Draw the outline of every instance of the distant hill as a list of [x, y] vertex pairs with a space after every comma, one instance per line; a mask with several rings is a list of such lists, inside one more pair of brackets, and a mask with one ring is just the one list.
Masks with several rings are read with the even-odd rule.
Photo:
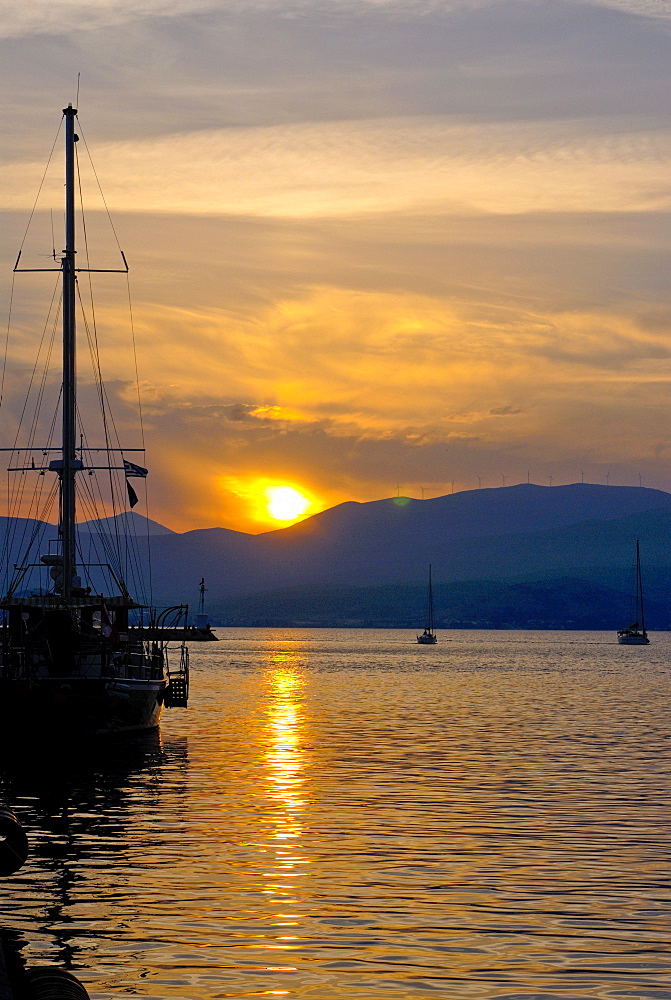
[[[41, 555], [51, 551], [58, 551], [55, 547], [58, 535], [57, 525], [28, 518], [16, 518], [0, 517], [0, 592], [5, 593], [14, 572], [15, 563], [24, 566], [28, 563], [39, 564]], [[120, 537], [125, 552], [139, 548], [146, 552], [147, 537], [175, 534], [171, 529], [131, 511], [127, 511], [113, 517], [80, 523], [78, 527], [81, 547], [90, 562], [108, 562], [106, 537]], [[23, 580], [23, 589], [28, 594], [34, 586], [47, 586], [46, 570], [39, 574], [33, 569]], [[139, 576], [133, 559], [134, 583]], [[101, 582], [94, 579], [94, 584]]]
[[[586, 622], [595, 618], [597, 607], [628, 604], [636, 538], [640, 539], [646, 595], [659, 618], [669, 622], [666, 594], [671, 577], [671, 495], [655, 489], [578, 484], [550, 488], [526, 484], [505, 488], [476, 490], [425, 500], [394, 498], [366, 503], [346, 502], [285, 529], [252, 535], [221, 528], [202, 529], [179, 534], [151, 521], [153, 593], [157, 604], [195, 602], [199, 578], [206, 578], [208, 609], [213, 620], [276, 621], [317, 620], [333, 624], [376, 617], [384, 588], [416, 588], [421, 597], [431, 562], [436, 588], [458, 584], [461, 589], [447, 592], [442, 612], [450, 620], [495, 621], [583, 621], [572, 602], [586, 606]], [[409, 606], [424, 608], [408, 590], [389, 613], [395, 622]], [[134, 531], [140, 539], [147, 534], [146, 520], [132, 513]], [[36, 524], [25, 522], [27, 532]]]
[[345, 503], [290, 527], [254, 536], [216, 528], [155, 539], [153, 562], [157, 587], [174, 577], [171, 568], [179, 564], [183, 580], [206, 577], [210, 600], [298, 586], [329, 587], [424, 584], [431, 562], [436, 582], [495, 579], [578, 576], [604, 583], [602, 572], [619, 579], [632, 563], [635, 539], [640, 536], [645, 569], [671, 563], [671, 496], [663, 491], [578, 484], [554, 488], [529, 485], [466, 492], [423, 501], [391, 499], [362, 504]]
[[81, 523], [78, 531], [94, 532], [101, 531], [108, 534], [113, 535], [117, 532], [143, 537], [148, 534], [151, 536], [156, 535], [177, 534], [173, 530], [141, 515], [133, 511], [125, 511], [117, 515]]

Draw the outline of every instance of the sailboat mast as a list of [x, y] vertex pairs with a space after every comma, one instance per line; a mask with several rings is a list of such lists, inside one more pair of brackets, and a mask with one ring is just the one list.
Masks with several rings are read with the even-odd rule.
[[645, 635], [645, 627], [642, 586], [642, 582], [640, 562], [640, 552], [639, 541], [637, 538], [636, 547], [636, 574], [637, 580], [636, 584], [637, 588], [637, 604], [640, 605], [641, 632]]
[[430, 563], [429, 568], [429, 579], [428, 602], [428, 612], [427, 610], [428, 627], [429, 631], [433, 633], [433, 609], [432, 586], [432, 568]]
[[81, 467], [81, 462], [76, 462], [76, 339], [75, 298], [76, 284], [75, 261], [75, 144], [77, 140], [74, 130], [74, 123], [77, 112], [70, 103], [63, 111], [65, 119], [65, 247], [62, 258], [63, 322], [62, 447], [62, 465], [59, 471], [61, 492], [60, 529], [62, 546], [63, 574], [62, 595], [65, 601], [70, 600], [76, 567], [76, 550], [75, 527], [76, 505], [75, 480], [76, 468]]

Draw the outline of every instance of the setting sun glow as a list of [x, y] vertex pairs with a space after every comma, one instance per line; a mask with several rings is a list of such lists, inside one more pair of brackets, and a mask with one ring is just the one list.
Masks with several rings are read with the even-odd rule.
[[264, 491], [267, 503], [267, 511], [272, 518], [283, 521], [297, 520], [312, 506], [312, 502], [293, 487], [285, 486], [270, 487]]

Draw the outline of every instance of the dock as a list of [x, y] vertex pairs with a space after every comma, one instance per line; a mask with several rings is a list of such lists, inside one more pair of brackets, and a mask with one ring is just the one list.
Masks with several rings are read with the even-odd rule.
[[130, 627], [128, 631], [131, 636], [150, 641], [185, 641], [196, 642], [219, 641], [209, 625], [202, 627], [195, 626], [177, 627], [158, 627], [140, 626]]

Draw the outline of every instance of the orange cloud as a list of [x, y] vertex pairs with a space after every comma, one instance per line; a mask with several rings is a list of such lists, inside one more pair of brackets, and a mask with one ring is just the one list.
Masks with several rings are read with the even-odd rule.
[[[594, 312], [531, 313], [413, 294], [368, 292], [321, 287], [234, 318], [222, 311], [187, 311], [142, 304], [138, 323], [141, 370], [151, 369], [153, 378], [143, 389], [146, 426], [166, 517], [172, 527], [221, 524], [257, 531], [273, 526], [264, 509], [263, 490], [269, 485], [293, 485], [314, 501], [313, 511], [350, 498], [369, 499], [392, 491], [398, 465], [407, 466], [413, 453], [433, 455], [415, 475], [440, 491], [454, 475], [464, 484], [477, 466], [477, 455], [500, 454], [506, 469], [526, 463], [525, 454], [552, 455], [557, 462], [569, 461], [578, 441], [581, 453], [641, 463], [640, 427], [648, 427], [651, 448], [666, 448], [654, 416], [667, 394], [671, 368], [667, 328], [663, 322], [643, 324], [634, 317]], [[446, 449], [463, 453], [457, 473], [447, 470]], [[130, 406], [135, 389], [120, 384], [119, 390]], [[376, 470], [365, 454], [387, 455]], [[624, 409], [631, 415], [628, 429], [621, 428]]]

